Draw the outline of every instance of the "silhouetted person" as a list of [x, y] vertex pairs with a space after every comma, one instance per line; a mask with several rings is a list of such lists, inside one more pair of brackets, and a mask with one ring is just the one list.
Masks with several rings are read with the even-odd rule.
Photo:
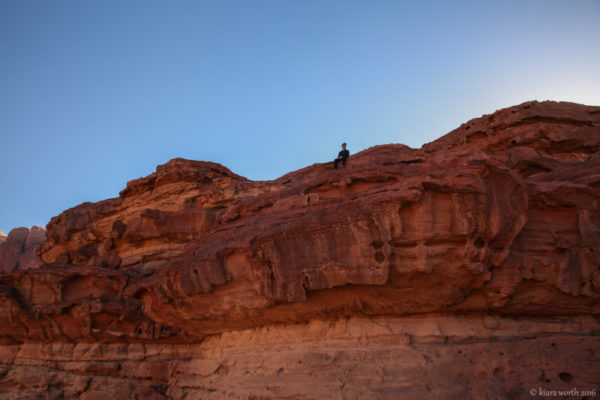
[[346, 161], [349, 157], [350, 153], [349, 152], [346, 148], [346, 143], [342, 143], [342, 150], [338, 153], [338, 157], [334, 160], [334, 169], [337, 169], [338, 164], [341, 160], [343, 166], [345, 167]]

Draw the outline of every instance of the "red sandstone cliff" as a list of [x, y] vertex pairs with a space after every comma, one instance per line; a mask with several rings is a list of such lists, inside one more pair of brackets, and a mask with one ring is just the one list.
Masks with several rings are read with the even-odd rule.
[[286, 399], [514, 398], [530, 398], [529, 389], [568, 387], [599, 390], [600, 309], [600, 108], [566, 103], [530, 102], [470, 121], [449, 134], [416, 150], [402, 145], [377, 146], [352, 156], [343, 170], [319, 163], [266, 183], [250, 181], [217, 164], [177, 159], [158, 167], [154, 174], [128, 183], [118, 198], [76, 206], [50, 221], [45, 243], [37, 250], [44, 266], [27, 270], [2, 265], [0, 280], [0, 393], [17, 400], [21, 389], [34, 396], [42, 392], [58, 398], [98, 398], [109, 393], [116, 398]]

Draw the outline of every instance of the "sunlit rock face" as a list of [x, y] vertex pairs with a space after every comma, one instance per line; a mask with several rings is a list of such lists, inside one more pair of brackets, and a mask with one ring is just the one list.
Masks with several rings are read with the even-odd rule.
[[530, 388], [594, 388], [599, 374], [600, 301], [600, 108], [567, 103], [530, 102], [475, 119], [418, 150], [397, 144], [376, 146], [351, 156], [344, 168], [335, 169], [329, 164], [315, 164], [272, 181], [250, 181], [215, 163], [175, 159], [157, 168], [155, 174], [130, 182], [118, 198], [80, 205], [53, 218], [47, 227], [46, 240], [37, 250], [42, 267], [16, 268], [1, 257], [0, 294], [0, 361], [0, 393], [17, 400], [24, 389], [32, 397], [44, 392], [69, 398], [94, 398], [107, 395], [117, 398], [238, 399], [299, 399], [528, 398]]

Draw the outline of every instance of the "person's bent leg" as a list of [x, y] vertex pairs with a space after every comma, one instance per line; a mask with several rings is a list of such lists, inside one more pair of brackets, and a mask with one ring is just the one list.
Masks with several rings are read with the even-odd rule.
[[338, 164], [340, 160], [339, 159], [335, 159], [334, 162], [334, 169], [337, 169]]

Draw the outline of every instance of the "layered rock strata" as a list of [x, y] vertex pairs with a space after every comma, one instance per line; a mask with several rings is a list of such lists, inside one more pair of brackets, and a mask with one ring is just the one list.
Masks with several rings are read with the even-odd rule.
[[0, 374], [0, 392], [18, 398], [12, 387], [27, 386], [27, 376], [45, 371], [32, 389], [70, 398], [94, 398], [110, 389], [117, 398], [233, 398], [237, 399], [328, 398], [530, 398], [529, 390], [565, 386], [592, 389], [598, 384], [600, 288], [600, 108], [569, 103], [530, 102], [473, 120], [419, 150], [400, 145], [376, 146], [352, 156], [345, 167], [335, 170], [328, 164], [316, 164], [271, 181], [250, 181], [217, 164], [177, 159], [157, 168], [155, 174], [130, 182], [118, 198], [77, 206], [52, 219], [38, 254], [44, 266], [26, 270], [3, 267], [0, 283], [0, 335], [4, 373]]
[[531, 399], [530, 391], [575, 388], [581, 392], [598, 390], [598, 321], [590, 317], [537, 318], [533, 319], [491, 316], [443, 316], [427, 315], [410, 317], [349, 318], [328, 321], [318, 320], [298, 325], [275, 325], [215, 335], [198, 344], [34, 342], [3, 346], [1, 356], [10, 364], [0, 381], [0, 392], [6, 400], [33, 398], [103, 399], [110, 395], [114, 399], [398, 399]]

